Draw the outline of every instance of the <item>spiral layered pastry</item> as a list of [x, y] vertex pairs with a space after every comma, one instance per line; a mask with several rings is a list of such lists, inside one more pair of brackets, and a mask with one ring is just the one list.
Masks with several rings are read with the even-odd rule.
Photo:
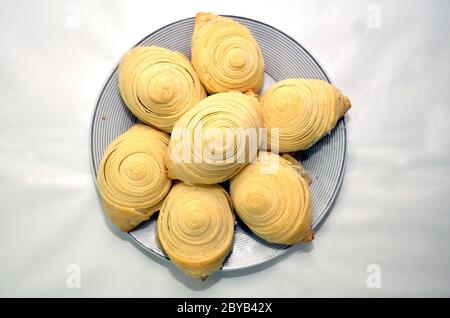
[[113, 223], [122, 231], [129, 231], [150, 217], [153, 213], [159, 209], [162, 200], [170, 190], [171, 182], [166, 173], [165, 162], [167, 158], [167, 149], [169, 141], [169, 135], [138, 123], [116, 139], [109, 145], [104, 154], [97, 174], [97, 184], [99, 193], [106, 212]]
[[120, 62], [118, 74], [120, 93], [125, 103], [132, 113], [143, 122], [165, 132], [170, 133], [175, 122], [186, 112], [207, 95], [189, 60], [181, 53], [154, 46], [147, 47], [136, 47], [127, 52]]
[[309, 187], [310, 178], [300, 164], [293, 158], [287, 155], [283, 158], [276, 154], [267, 152], [260, 152], [256, 161], [248, 165], [230, 181], [230, 192], [234, 208], [239, 217], [254, 233], [268, 242], [286, 244], [295, 244], [303, 241], [307, 242], [313, 240], [313, 233], [311, 227], [312, 217]]
[[231, 208], [231, 203], [228, 195], [224, 189], [217, 185], [206, 185], [192, 186], [179, 182], [173, 186], [166, 198], [160, 210], [157, 225], [158, 238], [163, 248], [171, 260], [183, 271], [190, 276], [204, 280], [213, 272], [219, 270], [225, 258], [232, 249], [234, 229], [234, 218]]
[[250, 91], [257, 92], [260, 88], [263, 82], [264, 74], [264, 60], [260, 48], [248, 28], [237, 22], [231, 19], [208, 13], [198, 13], [195, 18], [194, 30], [192, 40], [192, 63], [201, 81], [209, 93], [225, 92], [233, 90], [244, 92]]
[[180, 118], [174, 127], [169, 146], [169, 159], [167, 163], [169, 178], [178, 179], [188, 184], [211, 184], [223, 182], [234, 175], [249, 162], [255, 158], [262, 140], [259, 130], [262, 126], [262, 122], [258, 100], [254, 95], [248, 95], [237, 92], [228, 92], [211, 95], [200, 102]]
[[267, 130], [266, 140], [265, 143], [268, 149], [274, 148], [272, 144], [278, 144], [279, 152], [292, 152], [309, 148], [320, 139], [334, 128], [338, 120], [350, 109], [351, 105], [349, 98], [345, 96], [334, 86], [324, 81], [308, 79], [290, 79], [281, 81], [271, 86], [260, 98], [264, 125]]

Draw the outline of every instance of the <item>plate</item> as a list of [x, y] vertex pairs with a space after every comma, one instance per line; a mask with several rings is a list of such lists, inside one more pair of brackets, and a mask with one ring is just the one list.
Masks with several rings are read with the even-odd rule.
[[[343, 177], [346, 155], [346, 137], [345, 122], [343, 117], [338, 123], [335, 129], [308, 150], [295, 153], [295, 157], [302, 162], [313, 178], [313, 182], [310, 188], [312, 200], [313, 221], [312, 225], [315, 229], [329, 211], [338, 192]], [[234, 16], [227, 16], [248, 27], [259, 44], [265, 60], [265, 81], [263, 89], [278, 81], [289, 78], [308, 78], [319, 79], [331, 82], [329, 77], [320, 65], [305, 48], [290, 37], [277, 29], [264, 23], [246, 18]], [[116, 66], [102, 90], [96, 105], [91, 124], [91, 161], [92, 171], [95, 177], [103, 154], [109, 143], [138, 121], [126, 107], [119, 93]], [[266, 262], [286, 252], [290, 246], [268, 243], [254, 235], [238, 219], [235, 229], [235, 234], [233, 250], [224, 262], [222, 270], [241, 269]], [[195, 18], [188, 18], [170, 24], [152, 33], [135, 45], [144, 46], [155, 45], [184, 53], [187, 57], [191, 57], [191, 37]], [[128, 234], [142, 246], [161, 258], [169, 259], [156, 241], [156, 223], [157, 213], [148, 221], [143, 223]]]

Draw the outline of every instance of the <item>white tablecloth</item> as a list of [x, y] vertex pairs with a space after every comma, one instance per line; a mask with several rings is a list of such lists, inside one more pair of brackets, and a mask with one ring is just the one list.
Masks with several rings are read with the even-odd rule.
[[[448, 1], [347, 1], [343, 2], [305, 1], [159, 1], [157, 5], [152, 1], [2, 1], [0, 5], [0, 245], [0, 296], [216, 296], [220, 297], [273, 296], [450, 296], [450, 178], [449, 31], [450, 11]], [[204, 282], [188, 278], [171, 265], [139, 250], [124, 235], [115, 231], [103, 215], [92, 180], [89, 163], [89, 128], [92, 111], [103, 84], [123, 52], [149, 33], [171, 22], [194, 15], [198, 10], [249, 17], [273, 25], [302, 43], [321, 63], [337, 85], [351, 98], [353, 106], [348, 116], [348, 160], [342, 189], [328, 217], [322, 225], [311, 248], [295, 247], [287, 254], [268, 264], [241, 271], [217, 273]], [[80, 269], [80, 288], [70, 284], [72, 265]]]

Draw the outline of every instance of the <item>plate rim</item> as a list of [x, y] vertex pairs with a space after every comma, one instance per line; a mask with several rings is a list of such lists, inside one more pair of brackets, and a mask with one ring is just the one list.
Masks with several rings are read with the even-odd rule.
[[[100, 101], [105, 89], [106, 85], [114, 75], [118, 68], [121, 57], [114, 65], [109, 74], [104, 81], [101, 89], [97, 96], [93, 111], [91, 112], [91, 116], [89, 130], [89, 158], [91, 174], [98, 200], [100, 200], [96, 179], [97, 173], [94, 162], [93, 139], [93, 132], [94, 122]], [[343, 125], [344, 139], [344, 150], [342, 158], [341, 166], [337, 183], [331, 198], [325, 207], [325, 213], [321, 216], [317, 222], [312, 224], [312, 228], [318, 230], [329, 214], [332, 206], [336, 201], [338, 195], [341, 189], [346, 168], [347, 160], [347, 132], [345, 116], [343, 116], [337, 124], [342, 121]], [[282, 34], [299, 46], [308, 54], [321, 70], [330, 84], [334, 84], [333, 81], [318, 59], [311, 53], [311, 51], [288, 34], [271, 25], [252, 18], [233, 15], [225, 15], [219, 14], [219, 16], [227, 17], [232, 19], [235, 18], [252, 22], [263, 25]], [[269, 258], [265, 258], [251, 264], [221, 268], [220, 271], [234, 271], [246, 269], [260, 265], [269, 261], [275, 259], [289, 251], [295, 245], [291, 245], [281, 250], [276, 256]], [[159, 254], [146, 246], [134, 237], [130, 232], [125, 232], [125, 236], [132, 244], [136, 244], [153, 255], [169, 263], [174, 264], [169, 258]], [[195, 17], [187, 17], [167, 24], [153, 31], [142, 38], [134, 45], [130, 47], [130, 49], [137, 46], [143, 42], [149, 37], [167, 27], [188, 20], [195, 19]], [[101, 208], [103, 214], [103, 208]]]

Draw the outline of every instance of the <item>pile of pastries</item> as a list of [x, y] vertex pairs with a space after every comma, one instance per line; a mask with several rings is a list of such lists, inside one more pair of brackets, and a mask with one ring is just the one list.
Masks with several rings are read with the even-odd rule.
[[264, 78], [264, 58], [258, 44], [247, 27], [231, 19], [208, 13], [200, 13], [196, 15], [192, 41], [192, 60], [180, 53], [156, 46], [135, 47], [124, 55], [119, 65], [118, 80], [121, 95], [128, 108], [141, 121], [112, 142], [105, 151], [97, 175], [98, 190], [105, 210], [112, 222], [122, 231], [130, 231], [158, 211], [157, 234], [160, 245], [175, 264], [188, 275], [205, 280], [211, 273], [220, 269], [224, 260], [233, 248], [234, 225], [238, 218], [254, 233], [268, 242], [286, 244], [309, 242], [313, 239], [310, 188], [311, 178], [301, 165], [288, 153], [307, 149], [333, 129], [337, 122], [350, 108], [350, 100], [335, 87], [324, 81], [309, 79], [286, 79], [275, 84], [258, 97]]

